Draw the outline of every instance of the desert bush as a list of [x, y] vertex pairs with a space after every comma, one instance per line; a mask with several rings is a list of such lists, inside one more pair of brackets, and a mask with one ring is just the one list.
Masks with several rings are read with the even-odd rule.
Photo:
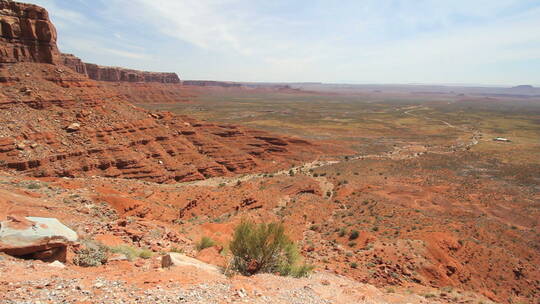
[[358, 238], [359, 236], [359, 232], [357, 230], [353, 230], [353, 232], [352, 230], [349, 236], [349, 240], [354, 240]]
[[216, 244], [215, 241], [210, 238], [205, 236], [204, 238], [203, 236], [197, 244], [196, 247], [198, 251], [214, 246]]
[[179, 253], [183, 254], [184, 253], [184, 249], [177, 247], [172, 247], [170, 250], [170, 252], [175, 253]]
[[151, 250], [145, 249], [138, 249], [130, 246], [124, 245], [119, 245], [121, 246], [108, 247], [109, 251], [113, 253], [121, 254], [125, 255], [127, 259], [131, 261], [135, 258], [139, 257], [140, 258], [147, 259], [151, 258], [152, 254]]
[[108, 259], [108, 248], [104, 245], [98, 242], [94, 241], [83, 241], [84, 248], [78, 251], [76, 255], [73, 259], [73, 263], [78, 266], [85, 267], [94, 267], [103, 265], [107, 263]]
[[40, 184], [36, 183], [30, 183], [26, 185], [26, 188], [32, 190], [36, 190], [41, 188], [42, 186]]
[[284, 276], [303, 277], [308, 275], [313, 270], [313, 266], [305, 264], [300, 264], [301, 256], [295, 243], [291, 241], [285, 233], [285, 229], [282, 223], [258, 224], [247, 221], [242, 221], [235, 229], [234, 235], [229, 247], [233, 255], [233, 259], [231, 263], [232, 267], [243, 275], [253, 275], [259, 273], [278, 273]]

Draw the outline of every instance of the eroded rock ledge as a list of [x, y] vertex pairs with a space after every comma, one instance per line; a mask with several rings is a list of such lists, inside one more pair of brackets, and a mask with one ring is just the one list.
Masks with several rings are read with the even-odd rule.
[[141, 71], [116, 67], [102, 66], [95, 64], [82, 62], [82, 60], [71, 54], [62, 54], [61, 56], [63, 64], [78, 72], [87, 76], [91, 79], [99, 81], [116, 82], [146, 82], [169, 83], [180, 83], [180, 79], [176, 73], [165, 73]]
[[49, 19], [48, 12], [44, 9], [35, 5], [19, 3], [5, 0], [0, 0], [0, 63], [33, 62], [55, 64], [60, 61], [60, 53], [56, 45], [57, 37], [56, 29]]

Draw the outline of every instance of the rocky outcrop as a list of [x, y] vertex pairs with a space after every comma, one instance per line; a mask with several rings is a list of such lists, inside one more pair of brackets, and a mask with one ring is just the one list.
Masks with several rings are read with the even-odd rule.
[[96, 64], [86, 63], [79, 58], [71, 54], [61, 54], [61, 63], [79, 73], [85, 75], [91, 79], [99, 81], [114, 82], [147, 83], [180, 84], [180, 79], [176, 73], [168, 73], [150, 72], [127, 69], [116, 67], [101, 66]]
[[50, 21], [46, 10], [35, 5], [25, 4], [4, 0], [0, 0], [0, 63], [33, 62], [55, 64], [60, 62], [60, 54], [56, 45], [57, 37], [56, 29]]
[[220, 272], [219, 268], [210, 264], [207, 264], [198, 260], [179, 253], [169, 253], [164, 255], [161, 260], [162, 264], [162, 268], [181, 267], [191, 267], [199, 269], [210, 273], [219, 274]]
[[12, 216], [6, 221], [0, 223], [0, 251], [13, 256], [28, 258], [32, 258], [47, 261], [58, 261], [65, 262], [66, 258], [67, 247], [69, 244], [78, 240], [77, 234], [72, 230], [61, 223], [57, 219], [51, 218], [28, 217], [26, 218]]
[[84, 75], [88, 75], [86, 65], [81, 59], [77, 57], [72, 54], [68, 54], [62, 53], [61, 56], [61, 63], [64, 65], [69, 67], [75, 71], [79, 73]]
[[48, 12], [39, 6], [4, 0], [0, 0], [0, 63], [34, 62], [38, 63], [61, 64], [65, 65], [77, 72], [99, 81], [130, 82], [181, 83], [177, 73], [163, 73], [140, 71], [115, 67], [108, 67], [85, 63], [79, 58], [71, 54], [61, 54], [58, 49], [56, 29], [49, 19]]

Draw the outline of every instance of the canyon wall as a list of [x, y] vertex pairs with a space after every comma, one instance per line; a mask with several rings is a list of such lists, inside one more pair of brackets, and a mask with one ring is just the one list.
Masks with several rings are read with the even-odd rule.
[[75, 71], [85, 75], [94, 80], [110, 82], [130, 82], [134, 83], [143, 82], [171, 83], [176, 84], [180, 83], [180, 79], [176, 73], [165, 73], [141, 71], [116, 67], [102, 66], [95, 64], [83, 62], [81, 59], [71, 54], [62, 54], [61, 57], [62, 58], [61, 62]]
[[170, 83], [180, 83], [180, 79], [176, 73], [168, 73], [150, 72], [127, 69], [116, 67], [100, 66], [95, 64], [85, 63], [87, 72], [87, 74], [91, 79], [100, 81], [121, 82], [147, 82]]
[[59, 62], [60, 58], [60, 53], [56, 45], [57, 35], [56, 30], [52, 23], [49, 21], [48, 12], [44, 9], [35, 5], [18, 3], [4, 0], [0, 0], [0, 63], [31, 62], [47, 63], [54, 64]]
[[86, 63], [72, 54], [61, 54], [57, 46], [57, 33], [54, 25], [50, 22], [48, 13], [45, 9], [35, 5], [21, 3], [4, 0], [0, 0], [0, 63], [30, 62], [66, 65], [78, 73], [85, 75], [94, 80], [103, 81], [126, 82], [147, 82], [170, 83], [181, 83], [178, 75], [174, 73], [161, 73], [140, 71], [115, 67], [107, 67], [94, 64]]

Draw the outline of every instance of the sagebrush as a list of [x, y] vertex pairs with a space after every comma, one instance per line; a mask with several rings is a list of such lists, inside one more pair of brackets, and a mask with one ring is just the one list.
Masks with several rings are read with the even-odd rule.
[[94, 267], [103, 265], [107, 263], [108, 259], [108, 248], [102, 244], [98, 242], [94, 241], [83, 241], [84, 248], [80, 249], [77, 253], [73, 260], [73, 264], [83, 267]]
[[284, 276], [303, 277], [308, 275], [313, 270], [313, 266], [301, 263], [301, 256], [296, 245], [285, 233], [285, 229], [283, 223], [264, 223], [258, 224], [248, 221], [242, 221], [235, 229], [234, 235], [229, 247], [233, 255], [231, 264], [232, 268], [244, 275], [253, 275], [259, 273], [278, 273]]

